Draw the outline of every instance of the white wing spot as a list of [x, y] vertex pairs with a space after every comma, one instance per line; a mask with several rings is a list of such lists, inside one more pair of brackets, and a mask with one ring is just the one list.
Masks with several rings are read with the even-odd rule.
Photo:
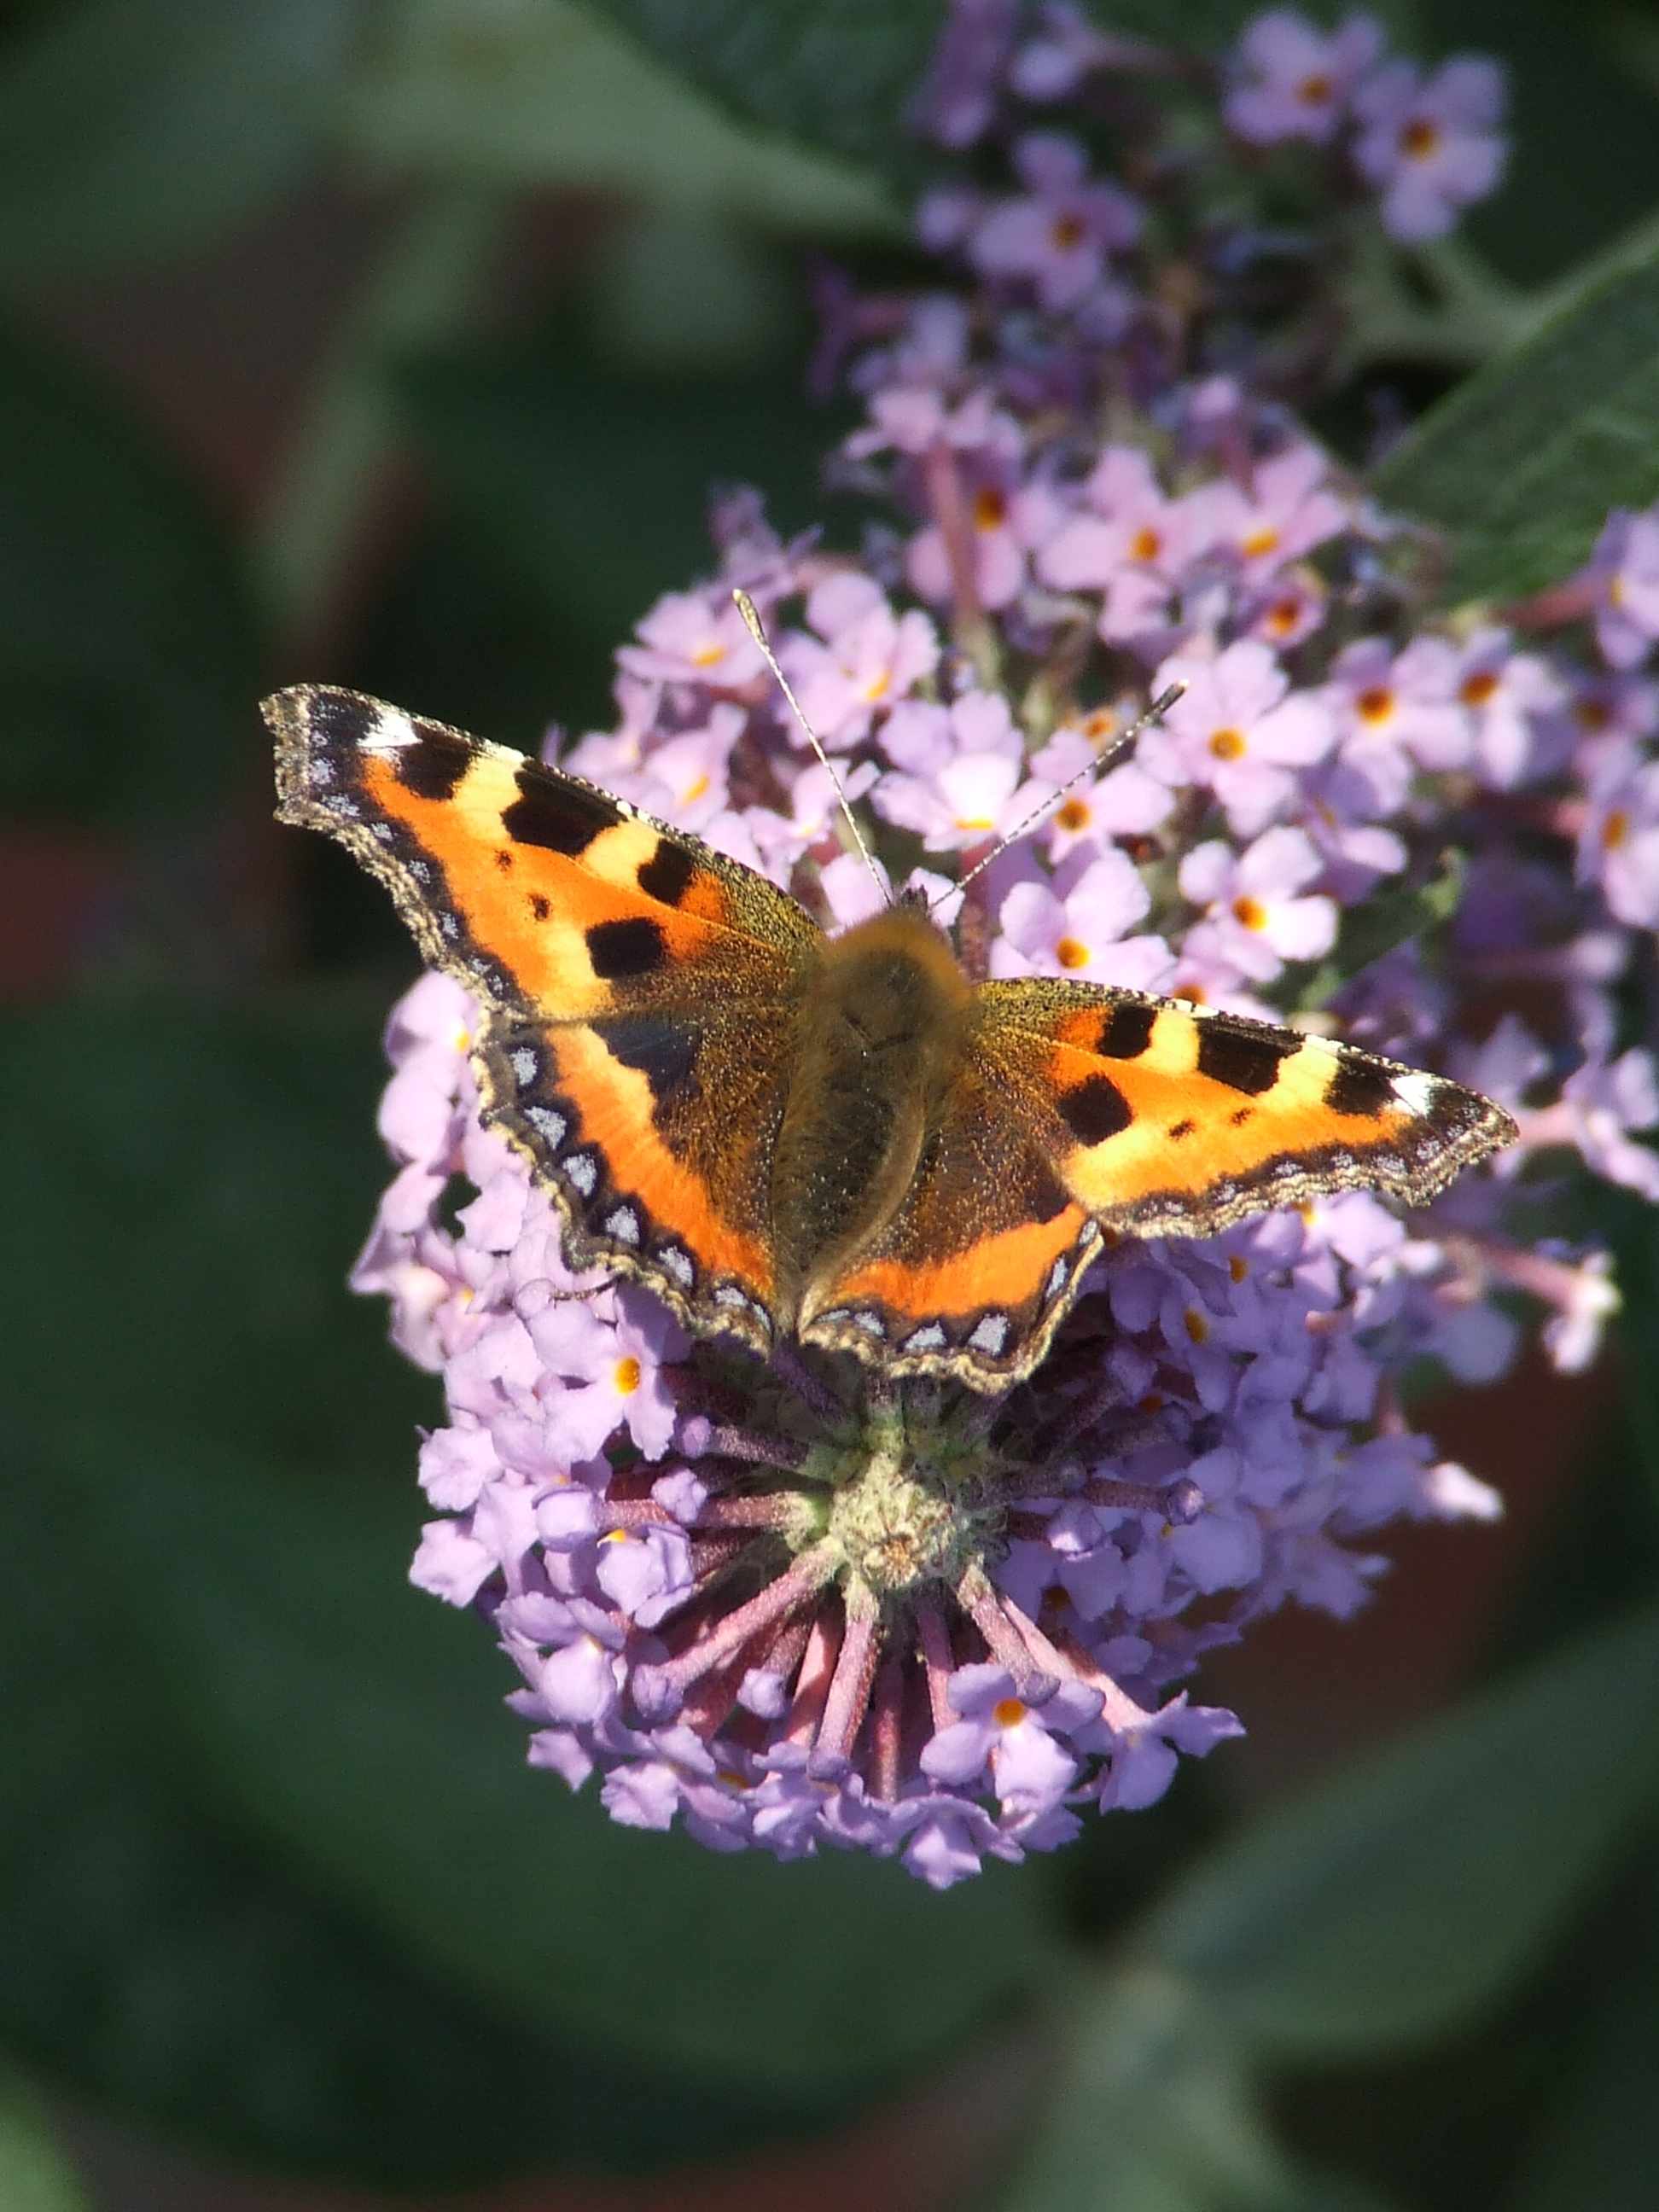
[[661, 1249], [655, 1257], [664, 1271], [684, 1289], [690, 1289], [695, 1280], [695, 1267], [689, 1255], [678, 1248], [668, 1246]]
[[1413, 1071], [1395, 1078], [1391, 1086], [1395, 1096], [1407, 1110], [1417, 1115], [1425, 1115], [1429, 1111], [1435, 1095], [1440, 1087], [1437, 1079], [1426, 1073]]
[[395, 708], [382, 706], [369, 730], [361, 741], [362, 750], [375, 753], [400, 751], [418, 743], [418, 735], [410, 717]]
[[633, 1209], [624, 1206], [616, 1209], [605, 1218], [603, 1225], [607, 1232], [626, 1244], [637, 1248], [641, 1239], [640, 1220]]
[[1069, 1255], [1062, 1255], [1054, 1263], [1048, 1283], [1046, 1295], [1050, 1300], [1058, 1294], [1067, 1280], [1070, 1266]]
[[932, 1322], [918, 1329], [907, 1340], [904, 1349], [909, 1351], [944, 1349], [948, 1342], [945, 1331], [939, 1322]]
[[567, 1134], [568, 1124], [565, 1117], [553, 1109], [540, 1106], [532, 1106], [526, 1109], [526, 1118], [550, 1146], [558, 1146]]
[[1009, 1324], [1006, 1315], [993, 1312], [983, 1316], [970, 1333], [967, 1340], [969, 1347], [994, 1357], [1002, 1352], [1007, 1338]]
[[527, 1085], [535, 1081], [539, 1072], [539, 1061], [534, 1051], [527, 1048], [514, 1048], [508, 1057], [516, 1080], [522, 1085]]
[[598, 1166], [593, 1156], [579, 1152], [569, 1156], [562, 1164], [566, 1175], [583, 1197], [591, 1197], [598, 1185]]

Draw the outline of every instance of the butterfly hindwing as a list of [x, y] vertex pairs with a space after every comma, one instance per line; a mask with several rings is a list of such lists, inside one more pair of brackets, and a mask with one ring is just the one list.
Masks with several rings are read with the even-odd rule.
[[1105, 1234], [1209, 1236], [1267, 1208], [1358, 1187], [1423, 1204], [1465, 1167], [1507, 1141], [1513, 1126], [1501, 1109], [1448, 1081], [1319, 1037], [1168, 1000], [1056, 979], [987, 983], [977, 991], [961, 1065], [905, 1201], [884, 1232], [823, 1298], [803, 1335], [905, 1372], [949, 1374], [985, 1390], [1008, 1387], [1042, 1358]]
[[575, 778], [348, 690], [301, 686], [266, 703], [277, 738], [281, 818], [326, 830], [389, 886], [427, 961], [462, 983], [487, 1010], [475, 1054], [486, 1118], [503, 1131], [562, 1206], [573, 1261], [610, 1265], [650, 1282], [693, 1327], [723, 1328], [766, 1349], [772, 1281], [766, 1170], [788, 1073], [801, 969], [823, 940], [799, 906], [760, 876]]
[[905, 1199], [881, 1235], [820, 1297], [800, 1334], [808, 1341], [854, 1352], [892, 1372], [951, 1376], [983, 1391], [1004, 1389], [1034, 1365], [1072, 1301], [1078, 1279], [1100, 1246], [1100, 1233], [1082, 1206], [1061, 1184], [1006, 1071], [996, 1060], [971, 1051], [964, 1054]]

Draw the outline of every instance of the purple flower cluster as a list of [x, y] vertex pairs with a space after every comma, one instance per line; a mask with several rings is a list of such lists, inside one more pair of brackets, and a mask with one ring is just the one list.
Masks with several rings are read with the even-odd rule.
[[[1043, 131], [1021, 136], [1024, 114], [1068, 101], [1090, 118], [1127, 124], [1150, 87], [1172, 93], [1194, 72], [1156, 46], [1097, 31], [1067, 0], [1048, 0], [1032, 15], [1016, 0], [967, 0], [956, 7], [915, 111], [918, 125], [939, 145], [958, 150], [998, 136], [1012, 137], [1020, 194], [999, 198], [957, 189], [923, 204], [923, 241], [943, 246], [963, 236], [980, 276], [1030, 278], [1045, 308], [1066, 307], [1098, 286], [1108, 256], [1141, 237], [1143, 210], [1115, 184], [1090, 179], [1080, 145]], [[1497, 189], [1506, 160], [1502, 70], [1486, 58], [1456, 56], [1431, 71], [1387, 52], [1382, 24], [1358, 12], [1328, 31], [1293, 9], [1273, 8], [1250, 21], [1220, 73], [1220, 120], [1237, 145], [1258, 150], [1297, 143], [1321, 157], [1320, 185], [1328, 197], [1371, 196], [1387, 235], [1406, 243], [1443, 236], [1465, 209]], [[1190, 169], [1191, 146], [1174, 159]]]
[[[1570, 1229], [1572, 1188], [1598, 1176], [1659, 1200], [1655, 1059], [1632, 1013], [1659, 916], [1659, 689], [1644, 671], [1659, 633], [1659, 514], [1613, 519], [1589, 570], [1510, 617], [1426, 622], [1413, 593], [1421, 538], [1379, 514], [1250, 375], [1143, 343], [1150, 296], [1125, 270], [1149, 214], [1069, 137], [1012, 134], [1014, 192], [941, 185], [922, 203], [922, 234], [968, 274], [927, 295], [865, 299], [831, 287], [830, 343], [866, 408], [835, 465], [884, 507], [860, 556], [777, 540], [752, 494], [717, 507], [718, 577], [657, 604], [618, 654], [617, 727], [549, 756], [769, 876], [834, 928], [870, 913], [879, 893], [842, 840], [831, 781], [793, 726], [730, 594], [748, 592], [884, 864], [939, 896], [995, 854], [944, 909], [975, 975], [1071, 975], [1281, 1020], [1444, 1069], [1510, 1107], [1521, 1142], [1415, 1218], [1357, 1193], [1265, 1216], [1209, 1241], [1122, 1243], [1104, 1252], [1047, 1361], [1000, 1400], [690, 1340], [645, 1290], [570, 1274], [552, 1201], [479, 1114], [468, 1053], [481, 1013], [457, 982], [428, 975], [395, 1012], [381, 1131], [399, 1166], [354, 1280], [392, 1299], [395, 1341], [443, 1378], [450, 1419], [423, 1444], [421, 1480], [436, 1511], [413, 1570], [422, 1587], [485, 1612], [520, 1674], [533, 1759], [580, 1788], [593, 1773], [615, 1820], [793, 1857], [829, 1844], [892, 1854], [935, 1887], [1073, 1836], [1082, 1808], [1144, 1806], [1238, 1723], [1181, 1691], [1205, 1651], [1289, 1599], [1346, 1615], [1382, 1567], [1373, 1532], [1400, 1517], [1491, 1516], [1497, 1499], [1407, 1423], [1397, 1382], [1425, 1358], [1468, 1382], [1503, 1374], [1533, 1318], [1559, 1367], [1587, 1364], [1617, 1297], [1606, 1253]], [[1016, 100], [1057, 102], [1158, 58], [1048, 7], [1027, 36], [1013, 8], [963, 0], [921, 103], [938, 139], [975, 143]], [[1363, 18], [1327, 36], [1279, 12], [1246, 31], [1225, 111], [1236, 135], [1367, 141], [1405, 82]], [[1179, 681], [1184, 695], [1126, 759], [1103, 754], [1146, 700]], [[1408, 96], [1462, 115], [1448, 70]], [[1064, 791], [1034, 834], [994, 848]]]

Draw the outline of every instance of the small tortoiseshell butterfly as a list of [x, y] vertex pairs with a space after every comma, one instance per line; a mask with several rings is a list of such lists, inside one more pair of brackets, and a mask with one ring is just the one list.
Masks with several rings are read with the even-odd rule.
[[327, 831], [390, 889], [425, 958], [479, 999], [487, 1016], [473, 1053], [485, 1118], [519, 1151], [561, 1209], [572, 1267], [605, 1266], [647, 1282], [693, 1332], [734, 1336], [763, 1356], [781, 1339], [848, 1352], [885, 1374], [950, 1376], [985, 1394], [1005, 1390], [1037, 1364], [1109, 1235], [1206, 1237], [1261, 1210], [1358, 1187], [1421, 1203], [1515, 1133], [1503, 1109], [1449, 1081], [1321, 1038], [1134, 992], [1055, 979], [969, 982], [947, 938], [920, 906], [904, 902], [830, 939], [795, 901], [762, 876], [598, 788], [501, 748], [342, 689], [300, 686], [264, 703], [277, 743], [281, 819]]

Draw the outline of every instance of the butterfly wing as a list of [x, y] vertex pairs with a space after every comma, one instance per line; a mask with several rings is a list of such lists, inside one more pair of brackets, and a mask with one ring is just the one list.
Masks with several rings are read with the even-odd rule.
[[1347, 1189], [1370, 1188], [1420, 1206], [1463, 1171], [1512, 1139], [1516, 1127], [1502, 1108], [1450, 1081], [1327, 1039], [1177, 1002], [1065, 981], [1033, 980], [984, 986], [978, 1004], [980, 1046], [1017, 1075], [1061, 1184], [1105, 1227], [1139, 1236], [1211, 1236], [1261, 1210]]
[[948, 1374], [985, 1391], [1004, 1389], [1032, 1369], [1045, 1351], [1106, 1231], [1141, 1236], [1210, 1236], [1262, 1210], [1347, 1188], [1373, 1188], [1419, 1205], [1515, 1133], [1504, 1109], [1449, 1081], [1325, 1039], [1152, 997], [1065, 981], [1032, 979], [987, 984], [977, 992], [963, 1066], [906, 1200], [880, 1238], [823, 1299], [804, 1334], [896, 1370]]
[[795, 1012], [822, 933], [794, 902], [757, 874], [578, 779], [348, 690], [303, 686], [268, 700], [264, 711], [276, 737], [281, 819], [326, 830], [389, 888], [425, 959], [471, 991], [486, 1012], [474, 1056], [486, 1116], [522, 1154], [562, 1209], [573, 1265], [605, 1264], [648, 1281], [694, 1328], [723, 1330], [767, 1350], [773, 1282], [767, 1170], [794, 1048]]

